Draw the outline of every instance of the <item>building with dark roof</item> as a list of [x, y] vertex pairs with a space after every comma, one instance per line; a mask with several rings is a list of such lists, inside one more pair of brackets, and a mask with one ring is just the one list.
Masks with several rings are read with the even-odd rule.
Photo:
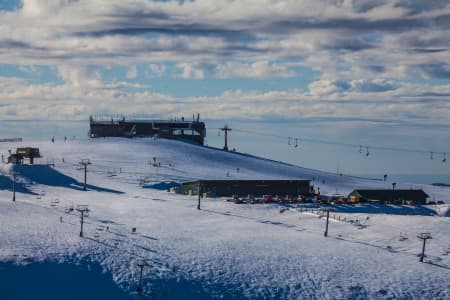
[[430, 196], [420, 189], [395, 189], [397, 190], [389, 189], [358, 189], [351, 192], [348, 197], [352, 202], [372, 202], [374, 201], [383, 203], [402, 204], [419, 205], [426, 204], [426, 199]]
[[34, 164], [34, 159], [36, 158], [40, 158], [41, 156], [39, 150], [39, 148], [27, 147], [16, 148], [16, 153], [11, 154], [8, 158], [8, 163], [19, 164], [23, 164], [24, 162], [24, 158], [29, 158], [30, 164]]
[[282, 196], [289, 195], [294, 196], [310, 194], [310, 180], [197, 180], [199, 181], [183, 182], [179, 191], [181, 194], [194, 195], [198, 195], [200, 188], [201, 192], [221, 197], [230, 197], [234, 195], [245, 196], [250, 194], [256, 196], [261, 196], [266, 194], [271, 195], [278, 195]]
[[90, 132], [89, 134], [91, 138], [110, 137], [157, 137], [169, 139], [185, 140], [197, 143], [203, 145], [206, 135], [206, 130], [205, 123], [199, 121], [199, 114], [197, 118], [190, 121], [183, 118], [176, 120], [159, 120], [137, 119], [125, 119], [125, 117], [90, 117]]

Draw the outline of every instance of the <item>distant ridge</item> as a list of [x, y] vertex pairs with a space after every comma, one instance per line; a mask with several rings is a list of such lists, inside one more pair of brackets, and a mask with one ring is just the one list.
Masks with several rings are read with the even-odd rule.
[[446, 187], [450, 187], [450, 184], [444, 183], [432, 183], [432, 186], [439, 186]]

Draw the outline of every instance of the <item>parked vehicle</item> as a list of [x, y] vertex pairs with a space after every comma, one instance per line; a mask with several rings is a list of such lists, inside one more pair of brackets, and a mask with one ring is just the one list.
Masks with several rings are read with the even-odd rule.
[[253, 194], [249, 194], [246, 200], [246, 202], [251, 204], [255, 203], [255, 196]]
[[279, 195], [275, 195], [274, 201], [278, 203], [282, 203], [283, 200]]
[[292, 203], [293, 201], [291, 196], [290, 195], [286, 195], [284, 199], [284, 203]]
[[263, 203], [268, 203], [273, 202], [273, 198], [272, 195], [263, 195]]

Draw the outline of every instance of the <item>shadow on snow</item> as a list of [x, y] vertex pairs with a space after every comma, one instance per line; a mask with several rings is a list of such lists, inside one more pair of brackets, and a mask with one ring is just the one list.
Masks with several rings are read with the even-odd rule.
[[[6, 190], [13, 191], [13, 180], [9, 177], [4, 176], [0, 176], [0, 189]], [[22, 193], [26, 194], [37, 195], [37, 194], [27, 188], [27, 187], [23, 182], [17, 181], [15, 185], [15, 188], [16, 192]]]
[[[29, 180], [35, 183], [51, 186], [64, 187], [73, 189], [78, 190], [83, 190], [84, 183], [80, 182], [73, 178], [63, 174], [51, 167], [46, 165], [21, 165], [19, 166], [15, 166], [15, 170], [19, 172], [21, 177], [27, 178]], [[93, 185], [87, 184], [87, 189], [102, 192], [107, 192], [111, 193], [122, 194], [123, 192], [111, 189], [101, 187]]]
[[144, 271], [143, 286], [144, 293], [140, 295], [136, 293], [137, 287], [137, 278], [125, 284], [124, 288], [130, 292], [124, 291], [114, 282], [110, 273], [104, 272], [99, 264], [85, 261], [76, 264], [45, 261], [46, 262], [34, 262], [24, 265], [19, 265], [12, 262], [0, 262], [0, 295], [6, 299], [45, 299], [49, 300], [64, 299], [68, 300], [83, 299], [107, 299], [111, 300], [134, 299], [184, 299], [189, 300], [220, 299], [243, 299], [242, 294], [234, 290], [228, 290], [218, 283], [206, 290], [201, 280], [188, 280], [181, 278], [163, 279], [147, 278], [152, 275]]

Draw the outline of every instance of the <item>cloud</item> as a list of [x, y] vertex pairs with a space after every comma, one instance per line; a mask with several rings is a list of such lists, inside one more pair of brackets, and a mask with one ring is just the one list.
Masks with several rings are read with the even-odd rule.
[[131, 66], [128, 70], [126, 76], [129, 79], [133, 79], [137, 77], [137, 67], [135, 66]]
[[355, 80], [351, 82], [351, 87], [353, 91], [364, 92], [375, 92], [373, 93], [391, 91], [398, 89], [398, 85], [392, 81], [390, 81], [383, 79], [376, 79], [374, 80]]
[[328, 97], [339, 97], [345, 100], [345, 96], [355, 95], [355, 94], [363, 98], [363, 94], [368, 95], [365, 97], [370, 97], [371, 94], [393, 91], [397, 90], [401, 85], [390, 80], [382, 79], [365, 80], [361, 79], [348, 81], [344, 80], [337, 80], [324, 79], [312, 82], [309, 86], [309, 91], [311, 95], [321, 97], [325, 96]]
[[[448, 25], [445, 21], [450, 15], [450, 6], [442, 1], [433, 1], [428, 4], [419, 4], [415, 1], [352, 1], [286, 0], [282, 1], [260, 0], [257, 4], [252, 0], [233, 1], [221, 0], [213, 1], [201, 0], [179, 3], [174, 1], [162, 2], [139, 0], [108, 1], [100, 0], [82, 1], [60, 0], [25, 0], [21, 10], [0, 14], [0, 61], [6, 62], [51, 64], [66, 63], [70, 60], [77, 64], [129, 64], [129, 61], [149, 63], [168, 61], [179, 63], [194, 57], [196, 61], [205, 59], [243, 61], [252, 63], [263, 60], [274, 61], [283, 58], [313, 56], [322, 51], [347, 51], [358, 52], [374, 49], [386, 53], [386, 46], [396, 46], [407, 51], [413, 40], [396, 40], [397, 44], [385, 43], [385, 38], [398, 36], [410, 32], [434, 33], [435, 38], [428, 40], [427, 48], [442, 50], [449, 46], [442, 47], [439, 37], [448, 36]], [[288, 45], [306, 44], [297, 51]], [[379, 35], [378, 39], [370, 39], [375, 34]]]
[[[450, 40], [450, 4], [446, 1], [396, 1], [263, 0], [217, 1], [203, 0], [190, 1], [104, 0], [77, 1], [65, 0], [24, 0], [22, 9], [0, 13], [0, 63], [19, 65], [32, 72], [35, 65], [54, 66], [63, 83], [33, 84], [18, 78], [0, 83], [0, 116], [15, 111], [17, 118], [36, 117], [80, 118], [83, 114], [112, 112], [120, 107], [130, 113], [145, 111], [149, 107], [163, 114], [200, 111], [211, 117], [223, 118], [245, 116], [256, 119], [268, 117], [289, 118], [351, 118], [354, 114], [370, 120], [390, 118], [407, 121], [418, 119], [410, 112], [423, 111], [428, 121], [433, 118], [447, 124], [449, 108], [445, 101], [449, 93], [450, 66], [448, 59]], [[207, 78], [248, 78], [261, 80], [260, 91], [253, 93], [231, 90], [212, 97], [176, 97], [154, 93], [146, 86], [118, 81], [104, 82], [101, 73], [113, 66], [121, 66], [127, 69], [123, 80], [145, 76], [150, 81], [156, 77], [177, 77], [201, 80]], [[308, 90], [282, 89], [285, 78], [308, 86]], [[269, 92], [266, 84], [272, 77], [283, 83]], [[301, 68], [318, 76], [306, 85]], [[429, 85], [428, 80], [442, 79]]]
[[259, 61], [252, 63], [233, 62], [221, 63], [203, 62], [183, 63], [177, 65], [181, 70], [180, 78], [186, 78], [201, 79], [207, 76], [218, 78], [243, 78], [264, 79], [277, 77], [282, 78], [292, 77], [296, 74], [291, 70], [290, 70], [288, 65], [279, 63], [271, 63], [267, 61]]
[[210, 66], [212, 65], [205, 63], [180, 63], [176, 66], [182, 71], [179, 75], [180, 78], [189, 79], [203, 79], [205, 76], [205, 70], [212, 67]]
[[296, 74], [291, 70], [286, 65], [278, 63], [270, 63], [267, 61], [258, 61], [250, 64], [230, 62], [216, 66], [216, 71], [214, 75], [220, 78], [240, 77], [243, 78], [252, 78], [263, 79], [277, 77], [292, 77]]
[[150, 64], [149, 66], [149, 70], [148, 77], [152, 78], [153, 77], [160, 77], [164, 76], [166, 72], [166, 68], [165, 65], [161, 64]]
[[[105, 82], [87, 77], [84, 82], [71, 75], [68, 80], [61, 84], [32, 84], [20, 78], [0, 78], [0, 97], [2, 101], [0, 108], [0, 117], [11, 119], [48, 119], [71, 120], [86, 119], [89, 114], [117, 114], [119, 106], [121, 114], [140, 114], [152, 106], [152, 111], [164, 115], [188, 116], [198, 112], [206, 118], [219, 119], [287, 120], [333, 120], [337, 122], [385, 122], [421, 125], [437, 124], [441, 126], [450, 125], [450, 105], [447, 100], [450, 93], [450, 85], [442, 86], [431, 86], [393, 82], [388, 80], [378, 79], [368, 82], [357, 80], [347, 82], [343, 81], [319, 80], [310, 86], [308, 91], [296, 90], [256, 92], [245, 92], [237, 90], [230, 90], [216, 96], [178, 97], [152, 92], [144, 86], [122, 82]], [[74, 70], [63, 71], [73, 75]]]
[[93, 66], [83, 66], [59, 65], [58, 68], [58, 74], [64, 81], [69, 83], [76, 87], [88, 86], [100, 78], [100, 74], [97, 68]]
[[444, 64], [421, 64], [419, 65], [413, 66], [410, 68], [415, 70], [413, 71], [419, 72], [422, 76], [422, 77], [430, 79], [444, 79], [442, 78], [450, 79], [450, 64], [442, 65]]

